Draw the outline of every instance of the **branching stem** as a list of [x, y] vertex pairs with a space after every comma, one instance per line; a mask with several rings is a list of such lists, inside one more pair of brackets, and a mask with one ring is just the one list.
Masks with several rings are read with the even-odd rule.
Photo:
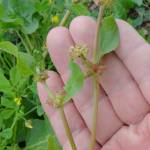
[[71, 13], [70, 10], [67, 10], [64, 16], [59, 25], [62, 26], [64, 26]]
[[100, 6], [99, 11], [97, 22], [96, 35], [95, 34], [94, 47], [93, 58], [93, 62], [96, 63], [97, 63], [97, 52], [99, 41], [99, 37], [100, 39], [99, 34], [99, 30], [102, 20], [104, 12], [105, 7], [104, 6]]
[[31, 54], [30, 49], [26, 43], [24, 39], [20, 33], [18, 32], [20, 31], [16, 31], [17, 34], [24, 46], [28, 54]]
[[[96, 138], [96, 133], [97, 119], [98, 109], [98, 105], [100, 94], [99, 94], [100, 92], [98, 80], [98, 75], [96, 74], [94, 75], [93, 76], [93, 88], [94, 86], [93, 92], [94, 90], [93, 95], [93, 108], [92, 123], [91, 139], [90, 148], [90, 150], [94, 150], [95, 146]], [[97, 62], [97, 57], [96, 55], [98, 47], [99, 39], [100, 38], [99, 35], [99, 29], [102, 21], [104, 9], [104, 6], [100, 6], [99, 11], [99, 13], [97, 23], [96, 33], [94, 43], [93, 61], [94, 64], [98, 63]]]
[[[66, 134], [72, 148], [72, 150], [77, 150], [73, 137], [70, 129], [68, 123], [64, 110], [64, 106], [61, 105], [58, 109], [61, 119], [63, 123]], [[47, 82], [43, 82], [44, 87], [47, 93], [49, 98], [52, 100], [52, 103], [55, 103], [55, 96], [50, 90], [47, 84], [45, 83]]]

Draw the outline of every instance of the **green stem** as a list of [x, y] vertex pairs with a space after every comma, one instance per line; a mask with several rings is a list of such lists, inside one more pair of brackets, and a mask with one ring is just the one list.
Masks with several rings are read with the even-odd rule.
[[13, 143], [15, 144], [16, 143], [17, 131], [18, 126], [18, 122], [16, 121], [14, 128], [13, 134], [14, 132], [13, 139]]
[[31, 54], [30, 50], [24, 39], [21, 34], [17, 31], [16, 32], [17, 34], [24, 46], [28, 54]]
[[62, 26], [64, 26], [71, 13], [70, 10], [67, 10], [64, 16], [59, 25]]
[[71, 145], [72, 149], [73, 150], [77, 150], [73, 137], [70, 129], [64, 112], [63, 106], [59, 108], [59, 112], [64, 126], [66, 133], [67, 136]]
[[[70, 10], [67, 10], [59, 25], [60, 26], [64, 26], [69, 17], [71, 13]], [[46, 57], [48, 53], [49, 52], [45, 51], [43, 53], [43, 57], [46, 58]]]
[[11, 129], [13, 129], [15, 125], [19, 118], [17, 117], [15, 117], [11, 126]]
[[5, 59], [4, 60], [4, 55], [3, 58], [0, 54], [0, 59], [2, 63], [0, 64], [5, 68], [7, 69], [5, 70], [9, 70], [8, 64], [7, 66]]
[[92, 123], [91, 138], [90, 150], [94, 150], [96, 138], [96, 131], [97, 119], [98, 107], [99, 97], [99, 93], [100, 89], [99, 91], [99, 85], [97, 80], [97, 76], [95, 74], [93, 77], [93, 81], [94, 85], [93, 83], [94, 88], [93, 99], [93, 108]]
[[[72, 134], [67, 121], [64, 111], [64, 106], [60, 106], [58, 109], [58, 110], [60, 114], [60, 116], [62, 120], [66, 134], [71, 145], [72, 149], [72, 150], [76, 150], [76, 146], [74, 141], [73, 138]], [[44, 86], [46, 91], [47, 91], [48, 97], [53, 101], [51, 102], [55, 103], [55, 96], [54, 95], [50, 90], [47, 84], [45, 83], [47, 82], [44, 82]]]
[[10, 61], [6, 55], [5, 53], [3, 57], [5, 59], [3, 60], [7, 63], [5, 63], [8, 67], [9, 68], [13, 67], [12, 66]]
[[24, 36], [29, 46], [30, 52], [31, 53], [34, 47], [31, 42], [28, 36], [29, 35], [24, 34]]
[[36, 106], [34, 107], [24, 114], [24, 116], [26, 116], [32, 112], [37, 109], [38, 106]]
[[55, 96], [54, 95], [50, 90], [46, 82], [43, 83], [45, 84], [43, 84], [45, 89], [47, 93], [49, 98], [53, 101], [55, 100]]
[[93, 59], [94, 63], [97, 63], [97, 52], [99, 41], [99, 37], [100, 39], [99, 34], [99, 30], [102, 20], [104, 12], [105, 7], [104, 6], [100, 6], [99, 11], [97, 22], [96, 34], [94, 42], [94, 46]]
[[[93, 83], [94, 87], [93, 91], [94, 89], [93, 98], [94, 96], [93, 105], [93, 110], [92, 125], [91, 137], [90, 150], [94, 150], [96, 141], [96, 134], [97, 118], [98, 108], [99, 94], [100, 90], [99, 89], [98, 78], [96, 74], [93, 77]], [[105, 6], [104, 8], [104, 6], [100, 6], [99, 11], [99, 13], [97, 22], [96, 37], [95, 35], [94, 48], [93, 57], [93, 61], [96, 65], [97, 61], [97, 55], [96, 57], [98, 47], [99, 39], [100, 38], [99, 35], [99, 30], [102, 20]]]

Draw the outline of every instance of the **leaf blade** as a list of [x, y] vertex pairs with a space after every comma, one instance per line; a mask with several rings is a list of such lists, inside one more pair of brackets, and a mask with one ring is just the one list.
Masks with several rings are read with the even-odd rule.
[[97, 61], [99, 61], [104, 55], [109, 53], [113, 51], [118, 47], [120, 40], [119, 35], [119, 31], [115, 20], [113, 16], [108, 16], [110, 17], [105, 17], [102, 22], [101, 26], [99, 30], [99, 42], [97, 52]]
[[0, 42], [0, 50], [1, 50], [15, 56], [16, 58], [18, 55], [18, 49], [15, 45], [8, 41], [2, 41], [4, 42]]
[[23, 52], [19, 52], [18, 54], [17, 65], [18, 68], [21, 74], [21, 75], [25, 76], [29, 76], [34, 74], [35, 72], [35, 64], [36, 66], [34, 57], [29, 54]]
[[83, 85], [84, 81], [84, 73], [83, 73], [78, 65], [72, 61], [70, 61], [69, 66], [70, 66], [71, 74], [71, 75], [66, 84], [64, 88], [65, 92], [66, 90], [67, 95], [65, 97], [65, 102], [67, 102], [81, 89]]

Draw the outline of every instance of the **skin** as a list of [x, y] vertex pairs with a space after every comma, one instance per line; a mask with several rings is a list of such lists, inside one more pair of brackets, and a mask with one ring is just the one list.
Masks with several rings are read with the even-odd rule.
[[[103, 61], [106, 66], [106, 68], [101, 76], [99, 81], [100, 89], [100, 95], [98, 115], [97, 126], [97, 142], [95, 145], [95, 150], [150, 150], [150, 144], [149, 140], [150, 136], [150, 93], [150, 45], [127, 23], [121, 20], [117, 20], [117, 24], [119, 28], [120, 36], [120, 45], [114, 52], [106, 56]], [[56, 27], [50, 31], [47, 37], [47, 45], [51, 58], [59, 73], [59, 74], [52, 71], [48, 71], [49, 77], [46, 81], [51, 91], [56, 92], [62, 89], [70, 74], [68, 66], [69, 58], [68, 51], [69, 47], [75, 44], [86, 44], [89, 49], [89, 60], [91, 57], [96, 27], [96, 22], [92, 18], [85, 16], [79, 16], [72, 21], [69, 28], [61, 27]], [[65, 113], [78, 150], [88, 150], [90, 141], [90, 132], [92, 124], [92, 79], [87, 78], [82, 89], [76, 96], [74, 96], [72, 101], [68, 102], [65, 106]], [[46, 113], [64, 150], [72, 150], [69, 144], [59, 115], [56, 109], [46, 103], [47, 95], [43, 87], [42, 83], [38, 83], [38, 91], [41, 102]]]

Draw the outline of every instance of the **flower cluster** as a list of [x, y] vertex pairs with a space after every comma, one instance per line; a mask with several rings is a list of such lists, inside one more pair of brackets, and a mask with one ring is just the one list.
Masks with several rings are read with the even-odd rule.
[[70, 47], [69, 52], [71, 59], [75, 59], [83, 56], [84, 57], [86, 58], [88, 53], [88, 49], [86, 45], [81, 44], [77, 44], [77, 45]]
[[53, 102], [53, 106], [56, 108], [62, 106], [64, 101], [65, 96], [65, 92], [63, 90], [58, 92], [57, 92], [55, 96], [55, 101]]

